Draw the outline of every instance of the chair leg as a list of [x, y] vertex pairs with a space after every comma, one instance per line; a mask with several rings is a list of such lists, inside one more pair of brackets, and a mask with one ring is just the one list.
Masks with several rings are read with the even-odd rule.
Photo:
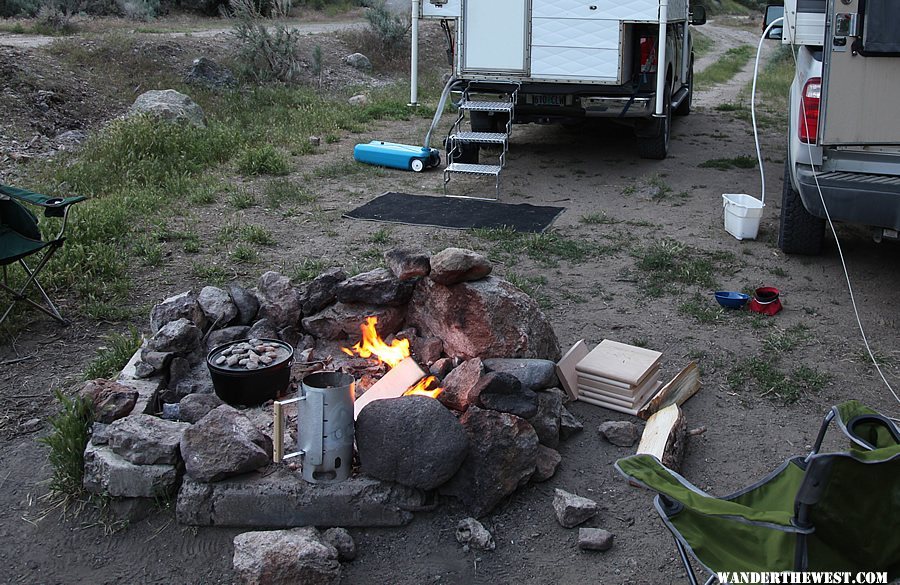
[[[678, 538], [674, 538], [680, 557], [691, 585], [699, 585], [699, 582], [690, 563], [689, 558], [683, 544]], [[711, 585], [719, 581], [714, 573], [704, 583], [704, 585]]]
[[[7, 266], [3, 266], [3, 281], [0, 286], [5, 291], [13, 297], [13, 302], [0, 317], [0, 324], [2, 324], [8, 316], [17, 301], [23, 301], [58, 321], [62, 325], [66, 326], [70, 323], [64, 319], [56, 306], [49, 297], [44, 289], [37, 279], [37, 275], [46, 265], [61, 243], [54, 243], [45, 253], [36, 267], [32, 270], [24, 260], [20, 258], [19, 263], [29, 277], [18, 291], [8, 286]], [[37, 289], [47, 306], [42, 305], [27, 297], [24, 293], [32, 285]]]

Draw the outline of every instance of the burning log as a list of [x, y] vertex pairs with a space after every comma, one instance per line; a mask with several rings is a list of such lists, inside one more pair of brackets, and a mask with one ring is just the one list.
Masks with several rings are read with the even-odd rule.
[[356, 401], [354, 407], [354, 418], [358, 418], [359, 413], [366, 405], [375, 400], [396, 398], [404, 395], [410, 387], [414, 385], [425, 376], [425, 373], [412, 358], [405, 358], [389, 371], [360, 397]]

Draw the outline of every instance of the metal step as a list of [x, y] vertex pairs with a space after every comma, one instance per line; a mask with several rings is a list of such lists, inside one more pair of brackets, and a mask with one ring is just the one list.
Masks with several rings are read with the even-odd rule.
[[459, 163], [452, 163], [445, 168], [445, 172], [450, 173], [455, 173], [479, 175], [483, 175], [498, 176], [502, 170], [502, 166], [496, 165], [473, 164]]
[[514, 103], [511, 102], [499, 101], [474, 101], [464, 100], [459, 105], [459, 109], [462, 110], [485, 112], [512, 113]]
[[449, 136], [449, 140], [467, 143], [503, 144], [507, 142], [508, 138], [508, 134], [504, 133], [472, 132], [458, 132]]

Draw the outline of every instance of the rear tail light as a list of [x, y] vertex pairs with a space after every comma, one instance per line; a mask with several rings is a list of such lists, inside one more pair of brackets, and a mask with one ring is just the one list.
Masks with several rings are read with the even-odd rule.
[[640, 42], [640, 49], [641, 59], [640, 68], [642, 73], [655, 73], [657, 70], [657, 62], [656, 39], [652, 37], [641, 37]]
[[808, 80], [804, 86], [801, 98], [801, 103], [799, 121], [799, 138], [801, 142], [812, 144], [817, 143], [821, 94], [821, 78], [817, 77], [813, 77]]

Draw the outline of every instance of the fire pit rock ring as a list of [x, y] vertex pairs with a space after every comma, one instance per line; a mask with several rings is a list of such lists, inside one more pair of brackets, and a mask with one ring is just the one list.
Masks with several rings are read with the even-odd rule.
[[220, 345], [212, 349], [207, 356], [207, 364], [216, 395], [226, 403], [232, 406], [258, 406], [270, 400], [274, 400], [280, 392], [284, 392], [289, 386], [294, 352], [293, 347], [283, 341], [272, 339], [243, 339]]

